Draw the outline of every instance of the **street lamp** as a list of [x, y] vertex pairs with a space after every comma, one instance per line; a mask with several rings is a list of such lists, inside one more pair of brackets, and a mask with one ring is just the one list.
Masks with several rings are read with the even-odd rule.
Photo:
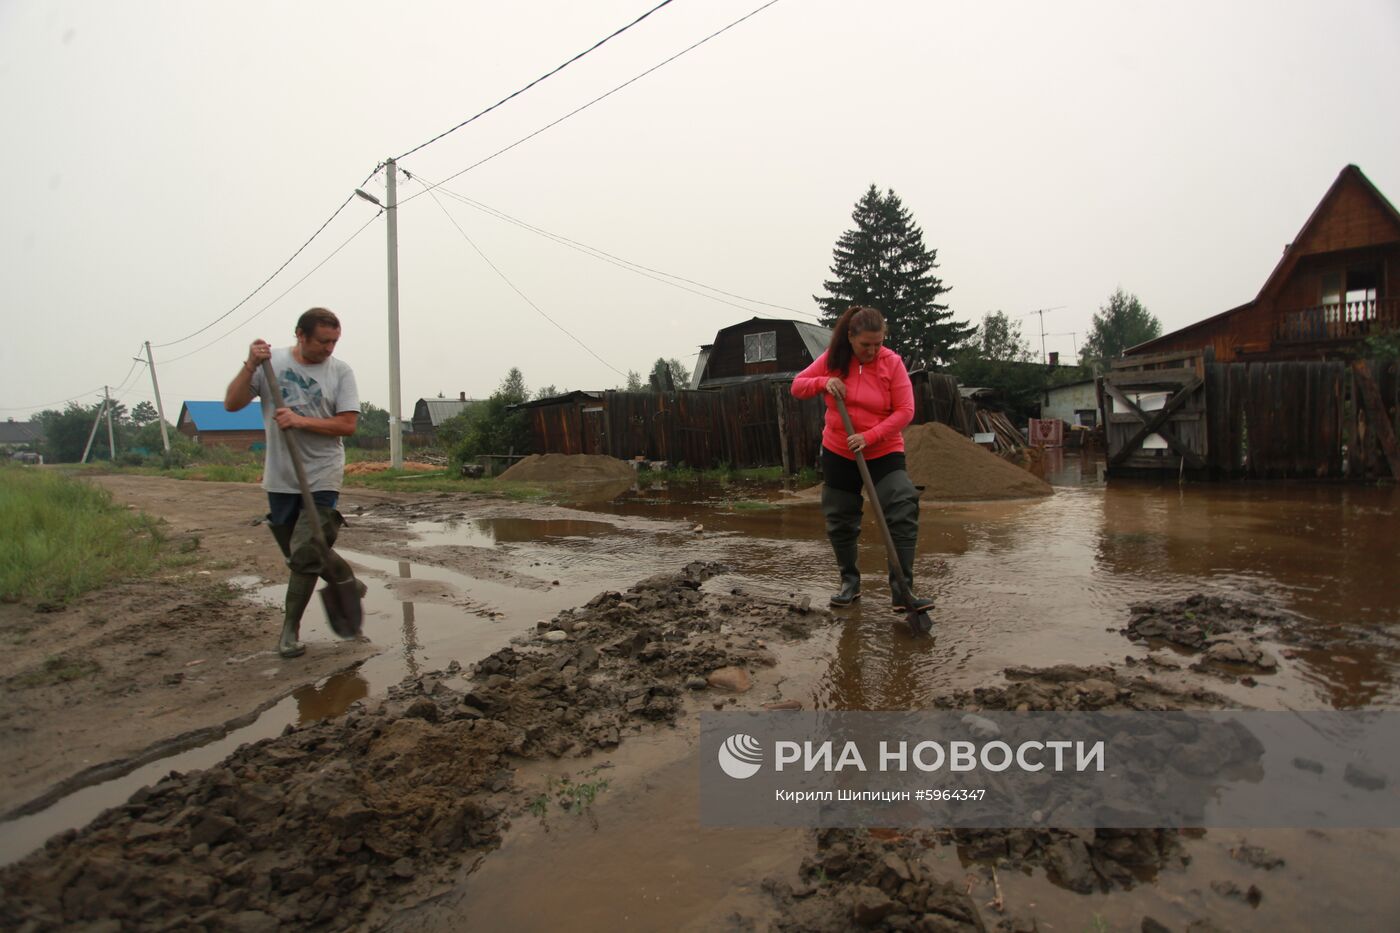
[[380, 207], [387, 212], [387, 242], [388, 264], [387, 278], [388, 300], [388, 332], [390, 399], [390, 447], [391, 469], [403, 468], [400, 378], [398, 269], [396, 178], [396, 161], [391, 158], [386, 161], [386, 202], [382, 203], [373, 195], [357, 187], [354, 191], [355, 195]]

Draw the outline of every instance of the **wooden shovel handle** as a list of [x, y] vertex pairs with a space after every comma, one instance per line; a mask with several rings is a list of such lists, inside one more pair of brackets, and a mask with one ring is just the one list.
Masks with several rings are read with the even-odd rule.
[[[323, 555], [329, 555], [330, 551], [308, 483], [296, 436], [294, 430], [283, 429], [278, 427], [286, 444], [298, 482], [302, 498], [303, 508], [312, 524], [315, 542]], [[264, 377], [271, 395], [274, 412], [281, 404], [283, 398], [280, 387], [269, 360], [264, 360], [261, 365]]]

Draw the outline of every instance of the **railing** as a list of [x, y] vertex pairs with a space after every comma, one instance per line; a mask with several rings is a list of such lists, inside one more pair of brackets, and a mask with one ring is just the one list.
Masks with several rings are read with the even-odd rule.
[[1284, 313], [1277, 324], [1275, 338], [1276, 342], [1289, 343], [1356, 340], [1389, 330], [1400, 329], [1400, 298], [1381, 299], [1333, 304]]

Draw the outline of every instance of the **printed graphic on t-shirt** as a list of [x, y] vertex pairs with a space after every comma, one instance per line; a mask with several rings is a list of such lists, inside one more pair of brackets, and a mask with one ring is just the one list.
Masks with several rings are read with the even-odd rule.
[[304, 416], [313, 416], [322, 407], [324, 397], [321, 387], [315, 379], [304, 377], [297, 370], [289, 368], [279, 377], [283, 405]]

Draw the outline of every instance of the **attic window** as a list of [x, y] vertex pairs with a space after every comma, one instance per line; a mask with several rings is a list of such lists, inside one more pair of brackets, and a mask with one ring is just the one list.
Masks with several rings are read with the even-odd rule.
[[766, 332], [744, 335], [744, 360], [746, 364], [768, 361], [775, 361], [777, 357], [776, 346], [776, 331]]

